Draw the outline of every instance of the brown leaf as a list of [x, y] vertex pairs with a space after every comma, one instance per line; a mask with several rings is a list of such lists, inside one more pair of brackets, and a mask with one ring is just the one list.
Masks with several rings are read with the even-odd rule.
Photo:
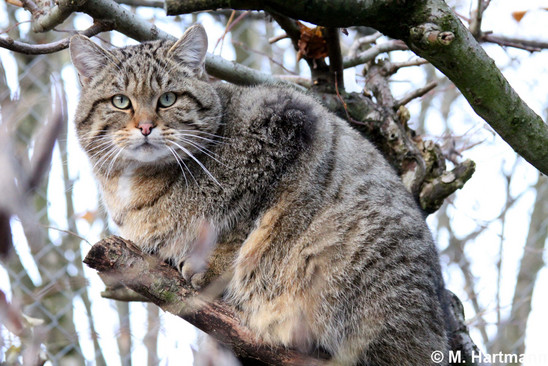
[[303, 57], [311, 59], [320, 59], [328, 56], [326, 40], [323, 36], [323, 27], [310, 28], [299, 22], [298, 23], [301, 34], [298, 43], [298, 49], [297, 60], [299, 60]]
[[96, 220], [97, 216], [97, 211], [89, 211], [89, 210], [81, 214], [77, 215], [77, 217], [85, 220], [91, 225]]
[[520, 22], [524, 16], [528, 11], [527, 10], [525, 11], [518, 11], [512, 12], [512, 17], [517, 21], [515, 22]]

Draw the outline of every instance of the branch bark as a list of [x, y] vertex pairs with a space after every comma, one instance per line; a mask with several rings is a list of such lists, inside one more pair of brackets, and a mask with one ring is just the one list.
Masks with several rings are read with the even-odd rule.
[[171, 15], [221, 8], [274, 11], [296, 19], [300, 19], [320, 25], [332, 27], [346, 27], [358, 25], [365, 25], [373, 27], [391, 37], [402, 40], [418, 55], [426, 59], [447, 76], [459, 89], [479, 116], [483, 118], [513, 149], [544, 174], [548, 174], [548, 127], [538, 115], [530, 109], [511, 87], [495, 64], [443, 0], [402, 1], [380, 0], [356, 1], [330, 0], [312, 0], [293, 2], [282, 0], [199, 0], [192, 1], [166, 0], [166, 12]]
[[[69, 47], [70, 38], [60, 39], [62, 40], [44, 44], [30, 44], [13, 40], [9, 38], [0, 38], [0, 47], [8, 49], [15, 52], [31, 55], [48, 54], [58, 52]], [[94, 36], [102, 32], [113, 30], [113, 23], [101, 22], [96, 22], [89, 28], [81, 32], [75, 32], [90, 37]]]
[[[182, 318], [194, 325], [230, 348], [238, 357], [256, 365], [257, 361], [270, 365], [293, 366], [326, 366], [330, 364], [328, 360], [311, 357], [286, 348], [265, 345], [248, 329], [241, 324], [237, 314], [231, 307], [219, 300], [206, 301], [181, 278], [177, 270], [155, 257], [143, 253], [133, 242], [114, 236], [102, 240], [93, 246], [84, 261], [90, 267], [99, 271], [101, 277], [107, 277], [109, 282], [116, 282], [126, 286], [154, 303], [164, 310]], [[479, 352], [469, 335], [465, 322], [462, 304], [454, 294], [450, 293], [451, 302], [447, 322], [450, 326], [449, 338], [452, 350], [462, 352], [462, 358], [472, 365], [478, 365], [471, 356]]]
[[210, 302], [204, 301], [180, 276], [176, 269], [162, 262], [157, 258], [143, 253], [139, 248], [129, 241], [114, 236], [103, 240], [94, 245], [84, 260], [87, 265], [99, 271], [102, 276], [108, 277], [111, 281], [121, 283], [142, 296], [147, 298], [164, 310], [184, 319], [215, 338], [232, 349], [237, 356], [246, 359], [255, 359], [270, 365], [307, 366], [316, 366], [326, 365], [326, 361], [300, 354], [293, 350], [267, 345], [256, 339], [255, 335], [248, 329], [241, 325], [237, 315], [229, 306], [218, 300]]

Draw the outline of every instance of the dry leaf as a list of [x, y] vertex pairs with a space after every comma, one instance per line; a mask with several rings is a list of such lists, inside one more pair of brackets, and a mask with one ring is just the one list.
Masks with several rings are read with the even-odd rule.
[[326, 41], [323, 35], [322, 27], [310, 28], [299, 22], [298, 23], [301, 34], [298, 43], [298, 48], [297, 61], [304, 57], [311, 59], [319, 59], [327, 57], [328, 54]]
[[91, 226], [96, 219], [97, 215], [97, 211], [86, 211], [86, 212], [77, 216], [77, 217], [86, 220]]
[[512, 17], [517, 21], [515, 22], [520, 22], [524, 16], [528, 11], [514, 11], [516, 12], [512, 12]]

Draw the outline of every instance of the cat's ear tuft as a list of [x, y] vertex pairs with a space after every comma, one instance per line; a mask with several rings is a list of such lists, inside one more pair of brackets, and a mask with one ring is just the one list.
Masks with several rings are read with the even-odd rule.
[[196, 24], [186, 30], [182, 37], [172, 46], [168, 52], [168, 55], [175, 58], [179, 62], [193, 69], [198, 76], [201, 76], [204, 71], [204, 67], [208, 43], [206, 31], [202, 25]]
[[80, 76], [80, 80], [83, 85], [87, 84], [98, 72], [108, 64], [113, 62], [114, 58], [110, 52], [104, 49], [83, 35], [74, 35], [70, 40], [69, 50], [72, 62], [74, 66], [77, 70]]

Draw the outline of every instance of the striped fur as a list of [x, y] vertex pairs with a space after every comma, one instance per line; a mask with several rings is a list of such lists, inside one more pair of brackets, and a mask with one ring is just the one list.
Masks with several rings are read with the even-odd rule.
[[[225, 299], [239, 311], [244, 322], [268, 343], [290, 346], [306, 352], [327, 351], [340, 365], [416, 366], [433, 365], [430, 356], [434, 350], [448, 352], [443, 310], [446, 303], [437, 253], [429, 231], [415, 203], [387, 162], [369, 142], [307, 95], [277, 86], [238, 87], [224, 83], [209, 83], [201, 79], [205, 54], [204, 29], [196, 25], [176, 44], [160, 41], [106, 51], [80, 36], [71, 41], [71, 57], [80, 74], [83, 87], [75, 122], [81, 145], [90, 157], [107, 209], [125, 237], [179, 267], [184, 277], [197, 286], [216, 273], [231, 269], [234, 274], [225, 292]], [[127, 95], [133, 106], [126, 111], [112, 106], [113, 95]], [[173, 106], [160, 109], [158, 99], [164, 92], [174, 92], [178, 98]], [[214, 250], [208, 261], [194, 260], [192, 256], [205, 248]], [[153, 124], [152, 132], [145, 138], [138, 127], [144, 122]]]

